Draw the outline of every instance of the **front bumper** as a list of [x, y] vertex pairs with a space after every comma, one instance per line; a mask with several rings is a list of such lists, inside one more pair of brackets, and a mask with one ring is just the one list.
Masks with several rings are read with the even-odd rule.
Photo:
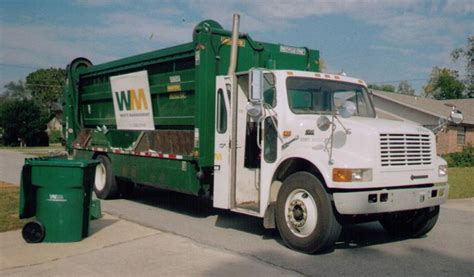
[[334, 203], [337, 211], [341, 214], [370, 214], [390, 212], [418, 209], [427, 207], [436, 206], [446, 202], [448, 195], [449, 185], [447, 184], [438, 184], [432, 187], [422, 188], [383, 189], [357, 192], [339, 192], [333, 194]]

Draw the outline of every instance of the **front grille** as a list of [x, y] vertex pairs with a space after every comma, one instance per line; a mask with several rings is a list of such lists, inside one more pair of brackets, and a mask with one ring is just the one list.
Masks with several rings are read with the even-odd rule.
[[396, 166], [426, 165], [430, 165], [432, 162], [432, 146], [429, 134], [380, 134], [380, 146], [381, 166], [385, 167]]

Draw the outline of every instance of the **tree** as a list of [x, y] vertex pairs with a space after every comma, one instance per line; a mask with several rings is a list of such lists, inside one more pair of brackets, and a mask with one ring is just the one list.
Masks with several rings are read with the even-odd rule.
[[51, 110], [53, 104], [59, 102], [62, 96], [65, 83], [66, 76], [66, 72], [64, 69], [56, 68], [50, 68], [48, 69], [40, 69], [29, 74], [26, 78], [26, 85], [31, 91], [33, 98], [45, 108]]
[[463, 98], [463, 91], [465, 87], [463, 83], [458, 80], [458, 75], [457, 71], [445, 68], [434, 67], [427, 85], [424, 88], [425, 96], [434, 98], [438, 100], [451, 99], [458, 99]]
[[31, 94], [29, 90], [26, 88], [25, 83], [21, 80], [16, 81], [18, 82], [11, 81], [5, 85], [4, 86], [5, 91], [4, 89], [3, 96], [4, 94], [5, 98], [20, 99], [27, 99], [31, 98]]
[[464, 48], [457, 48], [451, 52], [451, 56], [455, 62], [462, 58], [465, 58], [466, 78], [464, 81], [466, 88], [466, 96], [470, 98], [474, 98], [474, 36], [470, 36], [468, 39], [468, 45]]
[[412, 95], [412, 97], [415, 93], [415, 91], [412, 87], [408, 81], [404, 80], [400, 82], [398, 86], [397, 93], [409, 95]]
[[393, 85], [387, 84], [375, 85], [377, 84], [369, 84], [368, 87], [369, 88], [376, 90], [379, 90], [389, 92], [395, 92], [395, 87]]
[[12, 99], [1, 102], [0, 106], [0, 126], [3, 130], [3, 141], [5, 145], [18, 145], [21, 141], [25, 143], [29, 146], [48, 146], [48, 138], [45, 131], [46, 127], [46, 118], [43, 116], [40, 108], [34, 101], [25, 99], [20, 100], [16, 99]]

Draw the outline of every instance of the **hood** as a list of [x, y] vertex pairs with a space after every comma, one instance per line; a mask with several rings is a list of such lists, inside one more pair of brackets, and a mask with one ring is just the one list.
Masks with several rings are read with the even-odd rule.
[[372, 118], [360, 117], [355, 116], [347, 119], [340, 118], [341, 122], [346, 125], [346, 128], [352, 128], [361, 130], [365, 130], [366, 133], [371, 132], [375, 134], [385, 133], [412, 134], [433, 134], [430, 130], [424, 127], [400, 121], [389, 120], [385, 119]]

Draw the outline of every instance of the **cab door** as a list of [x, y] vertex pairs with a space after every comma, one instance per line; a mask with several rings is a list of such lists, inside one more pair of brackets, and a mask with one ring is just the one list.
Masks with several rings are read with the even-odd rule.
[[[256, 215], [260, 215], [261, 191], [260, 187], [261, 171], [261, 151], [259, 145], [260, 136], [263, 132], [262, 123], [256, 118], [250, 116], [247, 111], [247, 107], [250, 102], [249, 95], [249, 74], [240, 74], [235, 82], [229, 77], [225, 76], [217, 77], [216, 86], [215, 125], [214, 183], [213, 190], [213, 205], [218, 208], [229, 209], [241, 213]], [[237, 103], [232, 103], [231, 96], [233, 91], [237, 92]], [[232, 154], [235, 154], [235, 172], [232, 171]], [[236, 126], [232, 126], [232, 115], [236, 118]], [[234, 91], [232, 87], [233, 83], [237, 86]], [[236, 129], [236, 134], [232, 134], [232, 129]], [[231, 141], [234, 136], [236, 141]]]
[[231, 116], [230, 101], [232, 77], [224, 76], [218, 76], [216, 80], [216, 86], [215, 125], [214, 172], [213, 205], [215, 208], [230, 209], [231, 207], [231, 181], [230, 158], [231, 125]]

